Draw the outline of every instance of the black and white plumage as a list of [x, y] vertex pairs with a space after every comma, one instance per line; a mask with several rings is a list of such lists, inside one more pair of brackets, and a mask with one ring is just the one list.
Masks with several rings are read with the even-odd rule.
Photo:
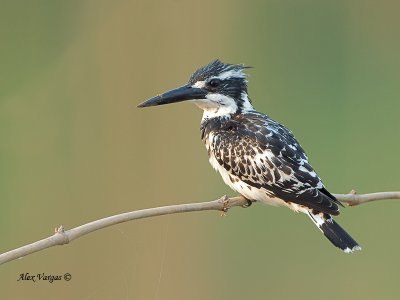
[[242, 65], [225, 64], [217, 59], [209, 64], [197, 70], [186, 85], [153, 98], [139, 105], [139, 107], [159, 105], [183, 101], [191, 101], [204, 110], [201, 126], [201, 137], [207, 148], [210, 163], [221, 175], [226, 184], [250, 201], [260, 201], [268, 204], [286, 206], [297, 212], [302, 212], [308, 215], [329, 240], [337, 247], [348, 253], [361, 249], [357, 242], [333, 220], [332, 215], [339, 215], [339, 208], [341, 204], [333, 195], [329, 193], [308, 161], [308, 157], [289, 129], [264, 114], [255, 111], [248, 96], [246, 76], [243, 71], [246, 67]]

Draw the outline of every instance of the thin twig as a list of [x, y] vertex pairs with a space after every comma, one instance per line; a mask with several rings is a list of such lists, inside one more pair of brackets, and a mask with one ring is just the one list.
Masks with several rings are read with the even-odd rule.
[[[224, 215], [230, 207], [240, 206], [244, 207], [249, 204], [247, 200], [241, 196], [229, 198], [224, 196], [219, 199], [207, 202], [174, 205], [161, 207], [152, 208], [129, 212], [116, 215], [93, 221], [75, 228], [65, 231], [62, 226], [55, 229], [55, 233], [51, 236], [35, 242], [7, 252], [0, 254], [0, 264], [2, 264], [57, 245], [64, 245], [80, 237], [97, 230], [117, 224], [133, 220], [171, 214], [198, 211], [214, 210], [221, 211]], [[368, 202], [387, 199], [400, 199], [400, 192], [384, 192], [359, 195], [353, 191], [349, 194], [334, 194], [338, 200], [352, 206], [362, 204]]]

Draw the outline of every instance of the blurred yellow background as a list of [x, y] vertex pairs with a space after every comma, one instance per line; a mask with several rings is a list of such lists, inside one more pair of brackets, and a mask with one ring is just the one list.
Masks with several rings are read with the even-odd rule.
[[[243, 63], [256, 67], [250, 70], [250, 95], [256, 108], [291, 128], [306, 150], [313, 165], [332, 193], [345, 193], [354, 188], [360, 193], [399, 189], [400, 34], [399, 1], [321, 1], [317, 0], [221, 1], [36, 1], [2, 1], [0, 12], [0, 144], [1, 253], [50, 235], [54, 227], [62, 224], [68, 229], [98, 218], [126, 211], [163, 205], [216, 199], [224, 194], [234, 195], [209, 165], [199, 131], [201, 113], [194, 105], [184, 104], [141, 110], [135, 106], [143, 100], [184, 83], [195, 69], [216, 58], [231, 63]], [[224, 219], [216, 211], [166, 216], [127, 223], [93, 233], [66, 246], [52, 248], [0, 266], [1, 299], [211, 299], [399, 299], [399, 203], [394, 200], [344, 209], [338, 221], [364, 248], [359, 254], [347, 255], [334, 248], [305, 216], [285, 210], [256, 204], [249, 209], [232, 209]], [[19, 273], [60, 275], [68, 272], [73, 276], [70, 282], [17, 282]]]

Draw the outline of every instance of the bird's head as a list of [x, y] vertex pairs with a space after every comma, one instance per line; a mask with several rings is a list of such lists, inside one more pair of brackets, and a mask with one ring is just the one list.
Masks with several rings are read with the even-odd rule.
[[220, 116], [224, 116], [247, 111], [253, 110], [253, 108], [247, 94], [247, 84], [246, 75], [243, 71], [247, 67], [243, 65], [227, 64], [223, 63], [219, 60], [215, 60], [194, 72], [190, 78], [188, 83], [180, 87], [167, 92], [150, 99], [138, 105], [138, 107], [144, 107], [168, 104], [185, 101], [191, 101], [204, 110], [204, 114], [203, 118], [210, 118]]

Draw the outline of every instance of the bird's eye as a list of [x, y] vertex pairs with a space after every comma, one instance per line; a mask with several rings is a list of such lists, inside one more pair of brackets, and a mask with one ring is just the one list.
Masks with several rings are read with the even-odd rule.
[[219, 79], [211, 79], [208, 83], [209, 86], [213, 88], [214, 88], [218, 87], [221, 83], [221, 80]]

